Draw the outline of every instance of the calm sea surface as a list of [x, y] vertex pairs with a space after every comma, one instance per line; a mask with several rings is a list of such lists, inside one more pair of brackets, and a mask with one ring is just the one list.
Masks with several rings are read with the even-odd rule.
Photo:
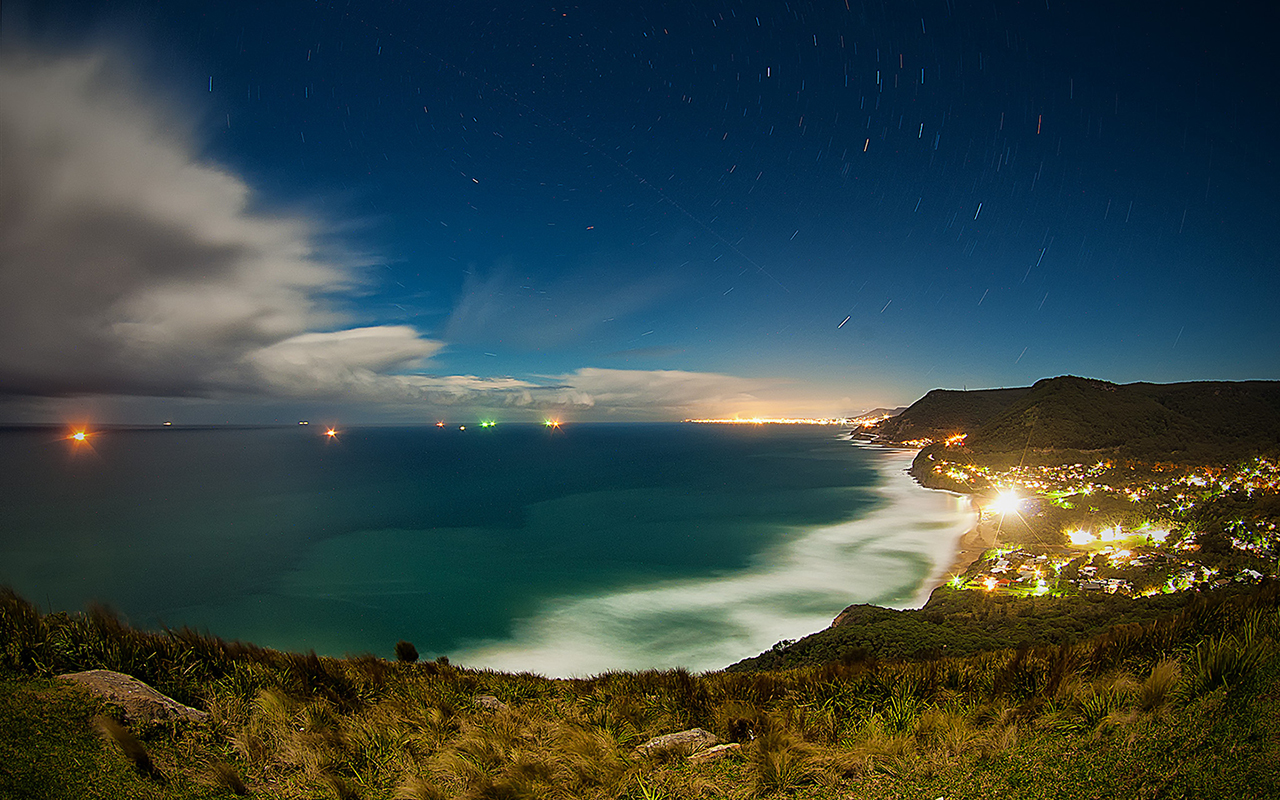
[[918, 488], [903, 473], [910, 455], [855, 447], [830, 428], [583, 424], [556, 430], [527, 425], [350, 429], [331, 440], [316, 428], [106, 430], [79, 444], [52, 430], [0, 430], [0, 579], [43, 608], [74, 610], [95, 599], [114, 607], [137, 626], [189, 625], [268, 646], [338, 655], [366, 651], [389, 657], [397, 639], [411, 640], [426, 658], [441, 654], [469, 665], [577, 676], [615, 668], [719, 667], [823, 627], [848, 603], [910, 606], [946, 562], [972, 516], [960, 499]]

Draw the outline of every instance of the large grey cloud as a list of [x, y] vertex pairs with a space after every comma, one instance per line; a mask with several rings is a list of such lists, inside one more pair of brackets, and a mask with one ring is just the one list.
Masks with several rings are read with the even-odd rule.
[[[428, 356], [440, 347], [404, 327], [306, 335], [343, 326], [326, 298], [353, 287], [354, 265], [321, 256], [313, 223], [254, 211], [250, 190], [239, 177], [200, 160], [177, 115], [154, 101], [107, 56], [54, 59], [8, 57], [0, 67], [0, 275], [0, 392], [51, 396], [82, 393], [177, 395], [213, 392], [340, 391], [374, 373]], [[275, 361], [290, 369], [265, 381], [264, 365]]]
[[[97, 396], [253, 398], [523, 411], [572, 410], [586, 416], [660, 417], [752, 406], [761, 384], [725, 375], [691, 372], [582, 369], [562, 374], [524, 377], [431, 374], [431, 358], [445, 345], [406, 325], [356, 325], [335, 311], [335, 298], [359, 288], [359, 265], [321, 250], [316, 222], [255, 211], [251, 189], [237, 175], [203, 160], [181, 120], [106, 55], [55, 59], [6, 56], [0, 73], [0, 398]], [[609, 318], [629, 314], [663, 296], [678, 282], [670, 276], [604, 286], [565, 280], [530, 298], [501, 270], [488, 280], [469, 283], [445, 329], [451, 339], [470, 342], [519, 337], [549, 346], [586, 334]]]

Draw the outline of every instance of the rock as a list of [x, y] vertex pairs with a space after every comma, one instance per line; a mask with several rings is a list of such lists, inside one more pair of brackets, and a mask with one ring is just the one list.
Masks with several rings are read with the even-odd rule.
[[695, 728], [684, 731], [658, 736], [639, 746], [636, 751], [643, 756], [651, 756], [663, 754], [689, 755], [716, 744], [718, 740], [716, 736], [700, 728]]
[[493, 711], [505, 711], [509, 706], [494, 696], [490, 695], [480, 695], [475, 697], [474, 701], [476, 705], [482, 708]]
[[692, 754], [687, 757], [688, 761], [694, 763], [700, 763], [719, 759], [731, 755], [740, 753], [741, 745], [736, 743], [719, 744]]
[[128, 721], [148, 723], [180, 720], [195, 723], [203, 723], [209, 718], [207, 713], [185, 705], [157, 691], [147, 684], [126, 674], [101, 669], [61, 675], [60, 678], [80, 684], [94, 694], [122, 707]]

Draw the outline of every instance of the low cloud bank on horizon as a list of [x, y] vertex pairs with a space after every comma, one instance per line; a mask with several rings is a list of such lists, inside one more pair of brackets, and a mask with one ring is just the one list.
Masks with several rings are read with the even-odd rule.
[[371, 324], [342, 311], [342, 298], [366, 285], [366, 261], [323, 243], [318, 221], [256, 211], [251, 190], [241, 178], [200, 158], [195, 139], [181, 115], [154, 99], [118, 59], [105, 52], [50, 58], [29, 52], [0, 61], [0, 211], [0, 397], [30, 405], [42, 398], [107, 397], [325, 401], [378, 407], [559, 409], [663, 417], [715, 410], [758, 408], [771, 383], [714, 373], [583, 368], [559, 374], [506, 377], [430, 374], [431, 358], [449, 344], [407, 325]]

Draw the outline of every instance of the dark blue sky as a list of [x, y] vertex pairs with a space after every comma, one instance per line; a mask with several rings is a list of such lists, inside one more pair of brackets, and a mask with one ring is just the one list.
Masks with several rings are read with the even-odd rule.
[[[8, 125], [37, 97], [66, 109], [8, 142], [6, 158], [33, 165], [4, 202], [33, 211], [4, 227], [0, 266], [10, 302], [29, 310], [2, 326], [14, 346], [0, 368], [11, 418], [86, 408], [103, 415], [255, 418], [328, 411], [346, 418], [432, 419], [482, 413], [518, 419], [553, 412], [575, 418], [675, 418], [704, 413], [841, 414], [911, 401], [931, 388], [1022, 385], [1067, 372], [1120, 382], [1268, 378], [1277, 376], [1280, 201], [1274, 142], [1280, 102], [1269, 35], [1277, 16], [1220, 3], [856, 3], [714, 2], [617, 4], [333, 2], [8, 2], [2, 19]], [[108, 286], [67, 320], [51, 319], [56, 286]], [[50, 189], [70, 169], [78, 176], [74, 192]]]

